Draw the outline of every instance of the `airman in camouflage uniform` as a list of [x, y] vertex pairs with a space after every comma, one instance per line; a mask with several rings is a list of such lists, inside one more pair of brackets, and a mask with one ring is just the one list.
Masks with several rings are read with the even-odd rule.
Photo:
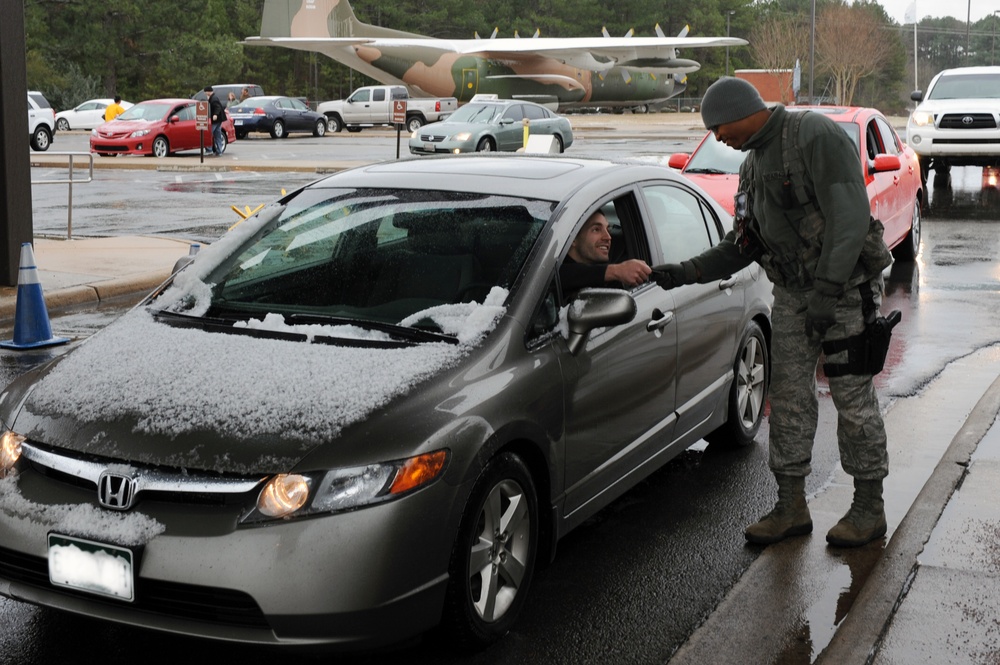
[[[811, 454], [818, 416], [816, 372], [824, 341], [844, 340], [865, 331], [862, 290], [867, 287], [877, 309], [883, 292], [881, 273], [892, 261], [881, 235], [881, 224], [872, 219], [858, 154], [845, 132], [820, 113], [789, 112], [780, 104], [769, 110], [751, 84], [737, 78], [722, 78], [707, 89], [702, 106], [703, 121], [720, 142], [749, 153], [740, 173], [740, 190], [748, 206], [736, 226], [719, 245], [690, 260], [654, 269], [663, 288], [720, 279], [757, 260], [774, 283], [769, 464], [778, 484], [778, 503], [768, 515], [746, 529], [745, 536], [751, 543], [768, 544], [813, 531], [804, 493], [804, 480], [811, 470]], [[881, 482], [888, 472], [887, 440], [871, 373], [851, 373], [829, 378], [830, 391], [838, 412], [838, 440], [842, 466], [854, 478], [855, 494], [849, 513], [826, 535], [829, 543], [836, 546], [858, 546], [884, 536], [886, 529]], [[847, 350], [827, 355], [828, 363], [847, 363]]]

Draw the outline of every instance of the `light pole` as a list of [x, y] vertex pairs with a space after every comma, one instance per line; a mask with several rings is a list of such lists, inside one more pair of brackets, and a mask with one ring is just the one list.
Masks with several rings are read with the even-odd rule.
[[994, 10], [992, 13], [993, 17], [992, 26], [992, 33], [991, 56], [991, 66], [995, 64], [994, 61], [995, 46], [996, 24], [996, 16], [1000, 11], [1000, 10]]
[[816, 0], [812, 0], [811, 7], [810, 51], [809, 68], [809, 104], [815, 104], [813, 91], [814, 81], [815, 45], [815, 33], [816, 11]]
[[[727, 10], [726, 14], [727, 28], [727, 38], [731, 37], [730, 36], [730, 19], [733, 14], [735, 14], [735, 10]], [[729, 56], [729, 46], [727, 43], [726, 48], [726, 76], [729, 76], [730, 61]]]

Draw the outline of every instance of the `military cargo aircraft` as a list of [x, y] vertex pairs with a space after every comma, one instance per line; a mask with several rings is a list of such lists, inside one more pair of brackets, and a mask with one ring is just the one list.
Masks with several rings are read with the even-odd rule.
[[720, 47], [746, 45], [746, 40], [724, 37], [686, 37], [687, 28], [677, 37], [665, 37], [657, 25], [657, 37], [614, 37], [572, 38], [499, 38], [454, 40], [439, 39], [363, 23], [356, 18], [348, 0], [265, 0], [260, 35], [246, 38], [243, 44], [275, 46], [322, 53], [382, 83], [407, 85], [414, 96], [455, 97], [461, 102], [470, 101], [475, 94], [495, 94], [501, 98], [525, 99], [563, 110], [584, 107], [638, 107], [664, 101], [682, 92], [686, 74], [700, 69], [699, 62], [677, 57], [677, 48]]

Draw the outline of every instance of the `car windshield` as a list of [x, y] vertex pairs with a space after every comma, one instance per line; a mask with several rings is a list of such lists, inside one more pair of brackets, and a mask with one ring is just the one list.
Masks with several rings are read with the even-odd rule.
[[554, 205], [550, 202], [483, 194], [460, 194], [435, 191], [314, 188], [305, 189], [287, 203], [283, 213], [257, 233], [254, 241], [222, 262], [206, 282], [213, 285], [209, 316], [224, 318], [275, 313], [286, 316], [321, 317], [409, 325], [403, 321], [429, 308], [466, 303], [483, 303], [496, 286], [510, 291]]
[[[710, 133], [692, 156], [684, 169], [684, 173], [734, 174], [738, 174], [747, 153], [732, 148], [716, 140], [714, 134]], [[852, 122], [836, 122], [851, 140], [855, 147], [859, 147], [859, 126]]]
[[117, 120], [139, 120], [152, 121], [162, 119], [171, 109], [174, 105], [167, 103], [150, 103], [148, 104], [139, 104], [130, 108], [118, 116]]
[[933, 100], [952, 99], [1000, 99], [1000, 77], [995, 74], [964, 74], [941, 76], [929, 92], [927, 99]]
[[493, 120], [504, 107], [493, 104], [466, 104], [450, 116], [446, 121], [453, 122], [483, 124], [488, 124]]

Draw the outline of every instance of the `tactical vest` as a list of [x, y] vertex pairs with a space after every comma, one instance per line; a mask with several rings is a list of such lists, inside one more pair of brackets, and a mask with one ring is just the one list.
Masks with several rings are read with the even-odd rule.
[[[770, 279], [777, 284], [795, 289], [811, 287], [822, 251], [822, 242], [826, 222], [821, 211], [806, 186], [806, 168], [798, 141], [800, 124], [806, 112], [785, 112], [781, 130], [782, 163], [786, 178], [782, 185], [782, 203], [786, 209], [798, 205], [806, 212], [798, 226], [793, 229], [801, 241], [798, 251], [791, 255], [778, 255], [766, 247], [763, 255], [758, 260]], [[870, 217], [868, 232], [858, 261], [845, 288], [850, 288], [879, 274], [892, 263], [892, 257], [883, 239], [884, 227], [880, 221]], [[748, 159], [747, 180], [752, 182], [752, 166]]]

